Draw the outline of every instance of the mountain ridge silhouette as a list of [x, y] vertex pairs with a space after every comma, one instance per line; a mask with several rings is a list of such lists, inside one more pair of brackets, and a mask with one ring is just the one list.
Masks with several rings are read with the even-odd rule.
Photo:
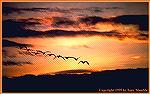
[[93, 72], [90, 74], [80, 74], [82, 75], [74, 74], [65, 74], [47, 75], [40, 75], [36, 76], [32, 75], [27, 75], [19, 77], [10, 78], [6, 77], [3, 76], [3, 86], [2, 91], [5, 92], [100, 92], [97, 90], [102, 89], [108, 89], [112, 88], [115, 89], [119, 88], [130, 89], [147, 89], [148, 91], [148, 68], [138, 68], [136, 69], [122, 69], [110, 70], [98, 72]]

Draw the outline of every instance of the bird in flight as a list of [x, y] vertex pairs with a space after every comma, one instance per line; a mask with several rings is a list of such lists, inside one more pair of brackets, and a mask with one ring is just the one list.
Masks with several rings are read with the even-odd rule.
[[35, 54], [33, 55], [37, 55], [41, 53], [38, 52], [30, 52]]
[[57, 58], [61, 58], [60, 57], [65, 60], [65, 58], [63, 56], [59, 55], [57, 55]]
[[[48, 55], [49, 56], [54, 56], [53, 60], [56, 58], [62, 58], [64, 60], [71, 58], [75, 60], [76, 61], [81, 57], [76, 57], [78, 58], [71, 56], [73, 57], [66, 56], [68, 57], [64, 57], [60, 55], [56, 55], [52, 53], [49, 51], [33, 50], [28, 48], [29, 47], [23, 46], [19, 46], [20, 49], [25, 50], [29, 53], [27, 54], [33, 55], [34, 54], [35, 55], [42, 54], [46, 56]], [[78, 65], [80, 63], [85, 64], [85, 63], [90, 66], [90, 63], [87, 61], [79, 61]]]
[[25, 46], [19, 46], [20, 49], [26, 50], [28, 48]]
[[47, 53], [52, 53], [50, 51], [41, 52], [43, 53], [43, 55]]
[[86, 64], [90, 65], [88, 61], [81, 61], [77, 64], [81, 63], [80, 62], [84, 64], [84, 63], [88, 63]]
[[42, 53], [44, 52], [40, 50], [36, 50], [36, 52]]
[[76, 61], [81, 57], [77, 57], [79, 58], [74, 58]]
[[64, 57], [67, 59], [72, 58], [77, 61], [80, 57], [77, 58], [73, 57]]
[[46, 54], [49, 56], [54, 56], [54, 59], [53, 60], [58, 57], [54, 54]]

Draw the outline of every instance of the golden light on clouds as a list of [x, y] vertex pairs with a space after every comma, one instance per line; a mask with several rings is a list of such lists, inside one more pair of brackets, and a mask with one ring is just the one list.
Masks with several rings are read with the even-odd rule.
[[[87, 70], [98, 71], [112, 69], [137, 68], [143, 68], [147, 67], [148, 63], [148, 30], [146, 21], [148, 17], [146, 10], [145, 3], [140, 6], [136, 3], [131, 6], [131, 4], [123, 3], [112, 4], [102, 3], [88, 3], [79, 3], [75, 4], [71, 3], [44, 3], [40, 4], [36, 3], [35, 4], [25, 3], [20, 4], [18, 3], [11, 3], [9, 4], [5, 3], [3, 9], [8, 7], [12, 9], [9, 11], [4, 11], [3, 18], [3, 40], [7, 43], [3, 43], [3, 62], [7, 63], [9, 61], [15, 65], [8, 66], [4, 65], [3, 68], [4, 75], [9, 76], [19, 76], [27, 74], [35, 74], [35, 75], [47, 73], [52, 73], [65, 70], [76, 70], [83, 69]], [[58, 58], [54, 59], [54, 56], [42, 55], [34, 55], [28, 54], [17, 47], [19, 45], [31, 45], [27, 47], [33, 50], [48, 51], [56, 55], [60, 55], [64, 57], [80, 57], [79, 60], [67, 59]], [[32, 64], [25, 64], [19, 67], [14, 61], [21, 62], [29, 62]], [[88, 61], [90, 65], [86, 64], [78, 63], [81, 61]]]
[[130, 58], [134, 59], [140, 59], [142, 57], [140, 56], [134, 56]]

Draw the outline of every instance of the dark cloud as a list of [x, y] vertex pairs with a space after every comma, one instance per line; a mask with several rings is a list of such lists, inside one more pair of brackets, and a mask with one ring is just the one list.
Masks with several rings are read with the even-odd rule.
[[57, 7], [53, 8], [17, 8], [13, 7], [3, 6], [2, 12], [5, 16], [6, 15], [13, 13], [18, 13], [18, 14], [22, 13], [26, 11], [37, 12], [55, 12], [63, 13], [67, 13], [71, 12], [67, 9], [62, 9]]
[[55, 27], [61, 27], [62, 25], [65, 26], [71, 25], [75, 25], [77, 23], [75, 21], [68, 19], [70, 18], [57, 17], [53, 17], [53, 21], [52, 26]]
[[17, 13], [21, 13], [25, 11], [30, 11], [39, 12], [43, 12], [48, 10], [48, 8], [17, 8], [13, 7], [3, 6], [2, 12], [4, 15], [8, 15], [8, 14], [16, 12]]
[[78, 19], [81, 21], [79, 22], [85, 23], [89, 25], [93, 25], [100, 22], [107, 22], [109, 20], [101, 17], [93, 16], [88, 17], [90, 16], [82, 18]]
[[80, 12], [85, 11], [98, 13], [101, 12], [105, 12], [105, 10], [111, 10], [124, 9], [120, 7], [88, 7], [86, 8], [70, 8], [70, 11]]
[[56, 74], [72, 74], [85, 73], [92, 73], [93, 71], [81, 69], [77, 69], [79, 70], [66, 70], [53, 73]]
[[75, 12], [81, 12], [85, 11], [98, 13], [99, 12], [104, 12], [104, 9], [114, 9], [112, 10], [117, 9], [123, 9], [120, 7], [94, 7], [80, 8], [71, 8], [65, 9], [56, 7], [52, 8], [43, 8], [39, 7], [38, 9], [38, 7], [34, 8], [23, 8], [11, 7], [3, 5], [2, 13], [5, 15], [7, 15], [13, 13], [18, 13], [19, 14], [27, 11], [38, 12], [54, 12], [65, 13], [69, 13], [74, 11]]
[[88, 45], [79, 45], [77, 46], [73, 46], [70, 48], [76, 49], [80, 47], [83, 48], [94, 49]]
[[26, 46], [27, 47], [31, 47], [33, 45], [27, 44], [23, 44], [11, 41], [3, 39], [2, 42], [2, 46], [5, 47], [13, 47], [24, 46], [22, 47]]
[[[77, 35], [91, 36], [96, 35], [110, 37], [115, 37], [120, 38], [120, 39], [124, 37], [125, 36], [120, 35], [122, 34], [115, 31], [105, 32], [89, 31], [73, 31], [57, 30], [52, 30], [43, 32], [31, 30], [25, 29], [20, 26], [22, 24], [18, 24], [17, 22], [10, 21], [10, 23], [7, 19], [6, 23], [4, 20], [3, 25], [3, 37], [49, 37], [64, 36], [79, 36]], [[10, 27], [8, 28], [5, 27]]]
[[7, 47], [14, 47], [18, 48], [23, 47], [32, 47], [32, 45], [30, 44], [24, 44], [11, 41], [4, 39], [2, 41], [2, 45], [3, 49], [2, 50], [2, 54], [3, 58], [10, 57], [8, 58], [12, 58], [17, 57], [18, 51], [12, 50], [14, 51], [11, 50], [7, 50], [10, 48], [4, 48]]
[[93, 25], [97, 23], [104, 22], [111, 22], [125, 24], [131, 24], [138, 25], [139, 26], [139, 30], [148, 31], [148, 25], [149, 27], [148, 20], [148, 15], [124, 15], [116, 17], [115, 17], [111, 19], [101, 18], [103, 17], [92, 16], [88, 17], [80, 18], [80, 22], [81, 22], [85, 23], [89, 25]]
[[20, 62], [8, 61], [4, 61], [3, 64], [5, 66], [21, 66], [25, 64], [33, 64], [30, 62]]
[[32, 18], [27, 18], [29, 19], [25, 19], [13, 20], [11, 21], [17, 22], [23, 25], [24, 26], [29, 26], [40, 25], [42, 23], [38, 22], [42, 19]]
[[35, 56], [35, 54], [30, 53], [32, 52], [23, 51], [19, 51], [19, 54], [26, 55]]
[[12, 20], [5, 20], [7, 21], [3, 21], [2, 30], [3, 34], [1, 35], [4, 37], [21, 37], [31, 35], [29, 36], [36, 35], [33, 33], [37, 33], [33, 31], [32, 33], [32, 30], [28, 30], [24, 28], [26, 24], [26, 23], [18, 21]]
[[104, 12], [103, 9], [104, 8], [96, 7], [91, 7], [83, 9], [85, 10], [98, 13], [99, 12]]
[[139, 25], [139, 29], [142, 30], [148, 31], [148, 25], [149, 27], [148, 20], [148, 15], [122, 15], [124, 16], [119, 16], [112, 19], [113, 22], [117, 23], [128, 24], [132, 24]]
[[121, 7], [107, 7], [104, 9], [111, 9], [109, 10], [114, 9], [112, 10], [117, 9], [124, 9]]
[[2, 48], [2, 57], [5, 58], [14, 58], [18, 56], [14, 53], [8, 52], [7, 49]]
[[[120, 40], [125, 39], [123, 38], [128, 37], [130, 36], [125, 35], [114, 30], [115, 31], [107, 31], [103, 32], [93, 31], [73, 31], [57, 30], [51, 30], [43, 32], [31, 30], [25, 29], [20, 26], [22, 24], [18, 24], [17, 22], [10, 21], [10, 23], [7, 19], [6, 23], [4, 20], [3, 25], [3, 37], [51, 37], [66, 36], [93, 36], [97, 35], [95, 36], [111, 37], [118, 38]], [[148, 39], [148, 34], [143, 35], [142, 33], [137, 36], [131, 36], [131, 37], [135, 37], [137, 39], [143, 40]], [[10, 27], [8, 28], [5, 27]]]
[[[2, 29], [3, 35], [2, 33], [3, 38], [6, 37], [48, 37], [65, 36], [76, 36], [80, 35], [87, 36], [92, 36], [94, 35], [108, 37], [115, 37], [121, 40], [125, 38], [126, 37], [133, 38], [133, 37], [139, 40], [147, 40], [148, 38], [148, 33], [139, 32], [139, 34], [137, 37], [136, 35], [130, 36], [123, 34], [120, 32], [115, 30], [111, 31], [106, 31], [102, 32], [96, 31], [82, 31], [84, 30], [73, 31], [57, 30], [59, 29], [46, 31], [44, 32], [38, 31], [26, 29], [27, 24], [31, 25], [30, 21], [31, 22], [38, 24], [40, 19], [32, 18], [28, 18], [30, 19], [21, 19], [17, 21], [15, 20], [7, 20], [3, 21]], [[53, 20], [52, 25], [53, 27], [57, 27], [66, 26], [66, 27], [70, 25], [71, 26], [78, 26], [78, 23], [85, 23], [90, 26], [91, 25], [93, 25], [97, 23], [104, 22], [111, 22], [125, 24], [130, 24], [139, 25], [140, 30], [148, 30], [148, 16], [146, 15], [123, 15], [125, 16], [121, 16], [110, 19], [107, 19], [99, 17], [93, 16], [81, 18], [80, 17], [79, 22], [76, 22], [70, 19], [61, 17], [56, 17], [52, 18]], [[40, 24], [42, 24], [41, 22]]]
[[7, 15], [11, 13], [17, 12], [15, 13], [21, 13], [17, 8], [7, 7], [3, 7], [2, 10], [2, 14]]
[[145, 34], [141, 32], [142, 33], [140, 33], [136, 36], [134, 37], [137, 38], [139, 40], [148, 40], [149, 36], [148, 34]]

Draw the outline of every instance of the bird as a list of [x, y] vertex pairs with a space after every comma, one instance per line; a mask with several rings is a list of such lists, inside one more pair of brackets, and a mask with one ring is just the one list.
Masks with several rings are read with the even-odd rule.
[[73, 57], [64, 57], [67, 59], [72, 58], [77, 61], [80, 57], [77, 58]]
[[84, 64], [84, 63], [88, 63], [86, 64], [90, 65], [88, 61], [81, 61], [77, 64], [81, 63], [80, 62]]
[[35, 50], [38, 52], [43, 53], [43, 51], [39, 50]]
[[36, 50], [37, 53], [40, 53], [44, 55], [45, 53], [47, 53], [40, 50]]
[[76, 61], [81, 57], [77, 57], [79, 58], [74, 58]]
[[43, 53], [43, 55], [47, 53], [52, 53], [50, 51], [41, 52]]
[[[28, 48], [25, 46], [19, 46], [20, 49], [26, 50]], [[24, 48], [26, 49], [23, 49]]]
[[65, 58], [63, 56], [59, 55], [57, 55], [57, 58], [61, 58], [60, 57], [65, 60]]
[[35, 55], [41, 54], [39, 52], [33, 51], [31, 52], [29, 52]]
[[35, 51], [33, 50], [28, 48], [25, 50], [29, 52], [30, 51]]
[[43, 54], [44, 56], [46, 53], [50, 53], [52, 52], [48, 51], [43, 52], [45, 51], [35, 50]]
[[46, 54], [49, 56], [54, 56], [54, 59], [53, 60], [58, 57], [54, 54]]

